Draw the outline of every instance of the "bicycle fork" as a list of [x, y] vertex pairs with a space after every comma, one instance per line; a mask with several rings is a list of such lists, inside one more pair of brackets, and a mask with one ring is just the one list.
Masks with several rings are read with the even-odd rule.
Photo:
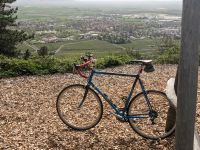
[[82, 100], [81, 101], [78, 107], [79, 110], [82, 106], [87, 96], [89, 90], [89, 86], [88, 85], [84, 88], [86, 89]]
[[85, 88], [86, 89], [84, 94], [83, 98], [78, 107], [80, 109], [84, 102], [87, 96], [89, 89], [91, 82], [92, 84], [92, 79], [95, 72], [96, 71], [92, 70], [89, 77], [87, 84]]

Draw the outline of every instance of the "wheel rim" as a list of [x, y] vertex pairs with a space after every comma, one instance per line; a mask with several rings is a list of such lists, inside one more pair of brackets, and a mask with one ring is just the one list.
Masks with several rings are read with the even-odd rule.
[[[153, 115], [155, 114], [157, 114], [153, 117], [153, 121], [151, 120], [152, 118], [148, 117], [149, 118], [143, 118], [129, 119], [129, 122], [131, 126], [137, 133], [146, 138], [153, 139], [165, 138], [166, 137], [173, 133], [175, 127], [168, 132], [167, 133], [165, 132], [167, 117], [168, 110], [170, 106], [169, 103], [169, 102], [165, 94], [161, 92], [157, 91], [148, 91], [148, 97], [150, 100], [153, 110]], [[138, 114], [145, 114], [143, 113], [149, 114], [146, 116], [150, 116], [151, 112], [149, 112], [148, 107], [145, 100], [144, 96], [142, 93], [135, 97], [135, 98], [130, 104], [128, 112], [129, 115]]]
[[85, 130], [90, 128], [94, 126], [100, 121], [102, 114], [102, 104], [98, 96], [93, 90], [89, 89], [87, 96], [82, 106], [79, 109], [78, 107], [83, 98], [83, 96], [85, 92], [85, 87], [81, 85], [74, 85], [66, 88], [62, 91], [58, 97], [57, 104], [57, 110], [60, 117], [63, 122], [70, 127], [74, 129], [81, 130]]

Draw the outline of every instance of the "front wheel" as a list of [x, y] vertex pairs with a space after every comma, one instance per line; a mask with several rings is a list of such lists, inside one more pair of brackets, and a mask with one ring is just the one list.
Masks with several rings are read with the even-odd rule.
[[97, 125], [101, 119], [102, 118], [103, 110], [103, 106], [99, 96], [97, 94], [94, 90], [88, 87], [88, 90], [87, 95], [84, 101], [83, 100], [84, 95], [86, 90], [86, 86], [78, 84], [74, 84], [76, 85], [71, 85], [63, 89], [60, 93], [57, 98], [56, 106], [58, 114], [61, 120], [68, 126], [73, 129], [78, 130], [86, 130], [91, 128]]
[[166, 130], [167, 115], [170, 107], [170, 104], [167, 97], [165, 93], [161, 92], [162, 91], [148, 90], [150, 91], [145, 91], [147, 92], [147, 96], [152, 107], [152, 111], [150, 111], [145, 97], [143, 92], [136, 95], [130, 102], [128, 110], [129, 122], [129, 123], [133, 130], [144, 138], [156, 140], [157, 139], [161, 139], [165, 138], [169, 136], [173, 133], [175, 129], [175, 124], [174, 126], [171, 130], [167, 131]]

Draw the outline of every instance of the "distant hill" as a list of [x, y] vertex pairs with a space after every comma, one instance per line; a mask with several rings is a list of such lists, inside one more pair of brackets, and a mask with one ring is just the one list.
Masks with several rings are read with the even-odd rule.
[[182, 6], [182, 1], [178, 0], [127, 0], [122, 1], [106, 0], [98, 0], [100, 1], [92, 0], [17, 0], [17, 2], [13, 5], [22, 6], [45, 6], [43, 7], [50, 6], [62, 6], [77, 7], [101, 8], [99, 7], [108, 8], [130, 8], [146, 10], [163, 9], [177, 10], [181, 10]]
[[71, 2], [73, 2], [76, 0], [17, 0], [15, 3], [15, 5], [21, 6], [32, 5], [30, 6], [37, 5], [60, 5], [67, 4]]

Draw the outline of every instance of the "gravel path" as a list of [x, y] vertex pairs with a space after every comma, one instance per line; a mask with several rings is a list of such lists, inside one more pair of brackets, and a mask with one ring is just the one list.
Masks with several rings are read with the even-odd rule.
[[[56, 112], [55, 102], [58, 94], [65, 86], [75, 83], [85, 83], [85, 80], [81, 79], [76, 75], [69, 74], [61, 75], [56, 75], [20, 77], [0, 80], [0, 140], [0, 149], [6, 149], [10, 150], [19, 149], [27, 150], [42, 149], [120, 149], [132, 149], [141, 150], [145, 149], [150, 150], [161, 149], [163, 150], [172, 149], [173, 145], [173, 138], [169, 138], [161, 141], [156, 141], [146, 140], [136, 134], [127, 123], [122, 123], [116, 120], [114, 116], [110, 115], [111, 110], [105, 102], [104, 105], [104, 114], [100, 123], [94, 128], [90, 130], [82, 132], [73, 131], [64, 125], [59, 118]], [[120, 106], [123, 102], [119, 100], [120, 98], [128, 93], [132, 79], [119, 77], [113, 78], [109, 76], [103, 77], [98, 75], [94, 81], [100, 86], [102, 90], [107, 91], [108, 95]], [[176, 66], [172, 65], [155, 65], [156, 71], [152, 73], [145, 73], [141, 76], [145, 83], [146, 89], [155, 89], [164, 91], [168, 79], [175, 76]], [[131, 73], [136, 72], [135, 67], [128, 65], [119, 67], [106, 69], [106, 71], [110, 71], [127, 73], [127, 72]], [[200, 119], [197, 118], [198, 130], [199, 129]], [[197, 117], [200, 115], [199, 109], [197, 109]], [[139, 85], [137, 87], [136, 92], [140, 91]], [[200, 105], [198, 102], [198, 108]]]

